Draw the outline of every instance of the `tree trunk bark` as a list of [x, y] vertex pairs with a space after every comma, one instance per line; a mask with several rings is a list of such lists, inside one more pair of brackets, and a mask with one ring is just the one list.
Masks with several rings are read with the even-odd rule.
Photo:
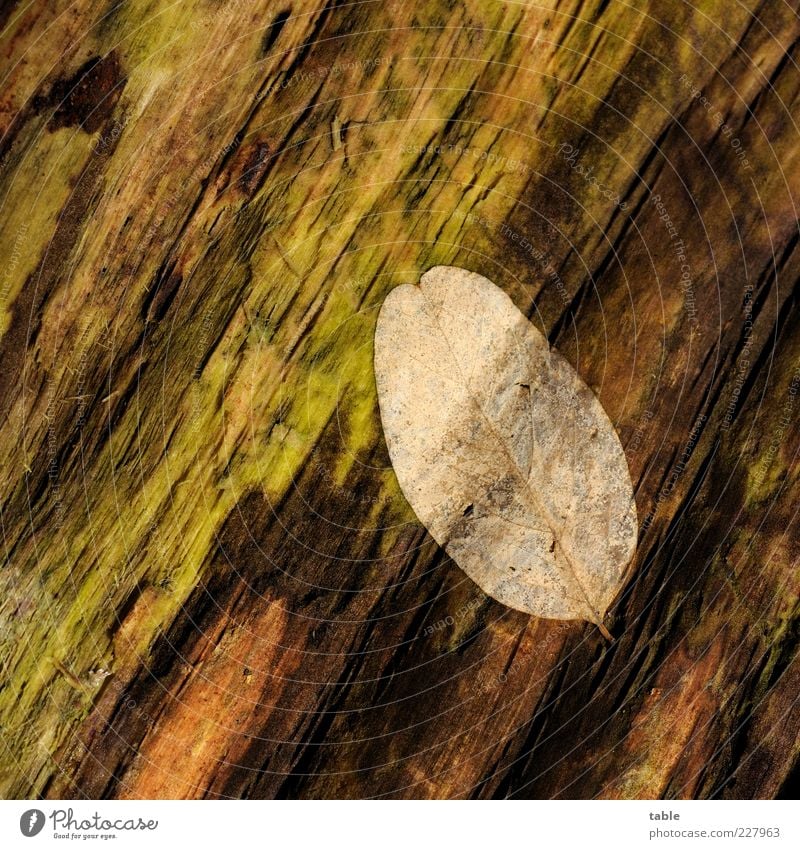
[[[133, 4], [7, 2], [0, 13], [5, 95], [0, 103], [3, 274], [0, 352], [2, 572], [0, 646], [0, 794], [53, 797], [770, 797], [792, 793], [798, 757], [798, 390], [800, 383], [797, 102], [799, 17], [786, 3], [650, 2], [444, 0], [422, 3], [170, 0]], [[491, 601], [437, 548], [400, 494], [382, 438], [372, 370], [372, 333], [384, 295], [439, 263], [484, 273], [509, 293], [596, 392], [620, 433], [635, 484], [640, 531], [636, 568], [606, 623], [616, 638], [609, 644], [592, 625], [534, 619]]]

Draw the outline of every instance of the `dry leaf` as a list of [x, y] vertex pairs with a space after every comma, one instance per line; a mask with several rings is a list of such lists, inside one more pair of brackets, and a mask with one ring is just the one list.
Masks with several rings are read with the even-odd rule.
[[375, 336], [375, 371], [382, 422], [392, 464], [405, 497], [433, 537], [486, 594], [510, 607], [546, 618], [588, 620], [607, 634], [602, 618], [619, 590], [636, 545], [637, 517], [629, 470], [615, 429], [597, 398], [569, 364], [499, 288], [480, 275], [454, 267], [434, 267], [423, 275], [419, 285], [400, 285], [389, 294], [380, 311]]

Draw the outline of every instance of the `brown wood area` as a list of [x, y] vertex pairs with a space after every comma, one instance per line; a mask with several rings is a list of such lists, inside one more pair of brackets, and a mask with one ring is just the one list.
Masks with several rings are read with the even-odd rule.
[[[290, 797], [772, 798], [798, 792], [798, 559], [800, 332], [797, 198], [800, 191], [798, 7], [793, 1], [568, 0], [384, 2], [20, 0], [0, 5], [0, 257], [0, 529], [0, 795], [55, 798]], [[636, 567], [606, 621], [612, 643], [587, 623], [540, 620], [508, 609], [483, 595], [428, 537], [398, 489], [383, 439], [371, 365], [376, 313], [389, 290], [440, 263], [479, 271], [504, 289], [595, 390], [620, 434], [634, 481], [640, 528]]]

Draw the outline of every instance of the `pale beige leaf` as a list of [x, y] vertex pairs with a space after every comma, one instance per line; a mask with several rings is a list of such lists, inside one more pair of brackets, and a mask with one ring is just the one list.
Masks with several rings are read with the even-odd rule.
[[403, 492], [419, 519], [461, 568], [491, 597], [513, 608], [546, 618], [587, 620], [599, 624], [618, 591], [636, 547], [637, 515], [627, 462], [612, 423], [589, 387], [497, 286], [480, 275], [455, 267], [436, 267], [423, 274], [419, 285], [400, 285], [389, 294], [380, 310], [375, 337], [375, 370], [382, 424], [393, 467]]

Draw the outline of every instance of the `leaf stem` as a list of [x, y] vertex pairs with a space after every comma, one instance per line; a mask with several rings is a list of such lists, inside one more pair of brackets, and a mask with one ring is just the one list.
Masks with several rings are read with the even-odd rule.
[[595, 622], [595, 623], [600, 632], [605, 639], [609, 642], [614, 642], [614, 637], [608, 630], [602, 622], [599, 620]]

